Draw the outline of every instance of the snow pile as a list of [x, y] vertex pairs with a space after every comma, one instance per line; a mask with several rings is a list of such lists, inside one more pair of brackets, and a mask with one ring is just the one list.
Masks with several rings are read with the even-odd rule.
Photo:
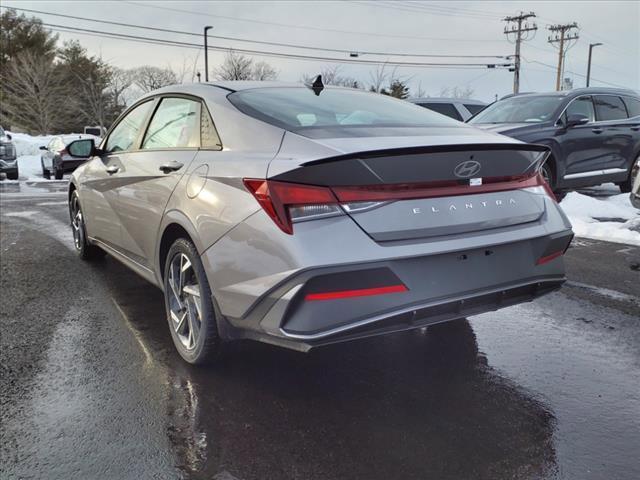
[[49, 142], [53, 136], [31, 136], [27, 134], [6, 132], [12, 136], [12, 140], [16, 148], [16, 153], [18, 157], [26, 155], [39, 155], [39, 147], [48, 145]]
[[45, 182], [51, 181], [44, 178], [42, 173], [41, 158], [38, 153], [37, 155], [24, 155], [18, 157], [19, 177], [21, 180], [26, 178], [26, 180], [32, 182], [36, 181]]
[[607, 197], [596, 198], [577, 192], [569, 192], [560, 205], [571, 221], [576, 236], [629, 244], [640, 245], [640, 212], [631, 205], [628, 194], [618, 194]]

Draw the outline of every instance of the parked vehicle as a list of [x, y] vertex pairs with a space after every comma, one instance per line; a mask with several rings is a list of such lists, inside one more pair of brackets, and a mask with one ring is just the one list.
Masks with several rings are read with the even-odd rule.
[[92, 135], [77, 135], [65, 135], [52, 137], [47, 146], [41, 146], [41, 164], [43, 177], [48, 179], [53, 175], [55, 179], [62, 179], [64, 173], [68, 173], [73, 171], [80, 165], [86, 161], [86, 158], [73, 156], [69, 152], [67, 147], [72, 141], [80, 139], [91, 139], [98, 143], [100, 138]]
[[84, 129], [84, 134], [88, 135], [92, 135], [98, 137], [103, 137], [106, 132], [107, 131], [103, 128], [105, 127], [97, 126], [85, 126]]
[[76, 140], [66, 147], [73, 156], [90, 158], [70, 176], [69, 203], [75, 247], [81, 259], [96, 258], [107, 252], [164, 291], [167, 318], [174, 343], [185, 361], [199, 363], [213, 358], [223, 340], [247, 338], [304, 351], [320, 345], [426, 326], [527, 301], [556, 289], [566, 280], [562, 256], [572, 237], [571, 226], [538, 172], [548, 148], [490, 134], [401, 100], [358, 90], [261, 82], [220, 82], [166, 87], [144, 96], [119, 117], [97, 149], [92, 139]]
[[633, 182], [634, 166], [640, 157], [640, 95], [630, 90], [602, 88], [584, 88], [568, 91], [517, 95], [494, 103], [468, 122], [473, 125], [527, 142], [546, 145], [553, 151], [543, 168], [544, 175], [554, 191], [594, 185], [609, 182], [616, 183], [623, 192], [630, 192]]
[[407, 100], [411, 102], [459, 121], [466, 121], [484, 109], [488, 105], [484, 102], [471, 99], [449, 98], [443, 97], [437, 98], [427, 97], [425, 98], [412, 98]]
[[9, 180], [17, 180], [19, 176], [19, 171], [15, 146], [12, 141], [12, 137], [0, 126], [0, 173], [4, 173]]
[[634, 182], [630, 196], [630, 200], [633, 206], [640, 209], [640, 159], [636, 164], [635, 169]]

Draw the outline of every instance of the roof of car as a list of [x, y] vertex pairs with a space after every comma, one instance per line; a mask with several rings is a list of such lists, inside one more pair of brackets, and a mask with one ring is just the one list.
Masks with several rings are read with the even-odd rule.
[[482, 101], [466, 98], [440, 97], [419, 97], [413, 98], [406, 99], [413, 103], [459, 103], [477, 105], [487, 105], [487, 103]]
[[586, 87], [584, 88], [578, 88], [569, 90], [546, 92], [528, 92], [524, 93], [508, 95], [500, 99], [512, 98], [518, 96], [560, 96], [564, 97], [591, 94], [606, 94], [629, 95], [637, 96], [640, 94], [632, 89], [601, 87]]

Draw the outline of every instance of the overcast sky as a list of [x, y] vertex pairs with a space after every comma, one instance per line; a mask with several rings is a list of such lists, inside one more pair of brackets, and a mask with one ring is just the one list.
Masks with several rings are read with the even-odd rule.
[[[592, 70], [592, 86], [623, 86], [640, 90], [640, 2], [593, 1], [505, 2], [462, 1], [458, 2], [362, 1], [207, 1], [27, 1], [3, 0], [2, 5], [84, 17], [199, 33], [205, 25], [213, 25], [212, 35], [364, 52], [507, 56], [515, 50], [503, 33], [505, 15], [512, 15], [522, 10], [536, 12], [537, 35], [522, 45], [521, 91], [554, 90], [557, 50], [547, 42], [549, 24], [578, 22], [580, 39], [568, 50], [564, 75], [573, 79], [574, 87], [584, 87], [589, 43], [602, 42], [594, 51]], [[204, 72], [203, 50], [154, 45], [85, 35], [78, 33], [60, 33], [61, 40], [77, 38], [90, 52], [117, 66], [127, 68], [147, 64], [178, 69], [197, 62], [199, 71]], [[472, 87], [476, 98], [487, 101], [512, 91], [513, 74], [504, 69], [458, 69], [399, 67], [396, 75], [408, 80], [414, 94], [419, 84], [427, 95], [437, 96], [444, 86]], [[198, 43], [201, 38], [110, 25], [33, 13], [47, 23], [104, 31]], [[269, 62], [279, 71], [279, 80], [298, 81], [303, 74], [316, 74], [329, 61], [305, 61], [277, 58], [255, 57]], [[348, 59], [348, 54], [254, 44], [211, 38], [209, 44], [227, 48], [240, 48]], [[425, 62], [488, 63], [505, 61], [495, 58], [428, 58], [361, 55], [360, 60], [392, 60]], [[340, 73], [368, 83], [374, 66], [343, 64]], [[211, 51], [209, 57], [211, 70], [222, 60], [224, 53]]]

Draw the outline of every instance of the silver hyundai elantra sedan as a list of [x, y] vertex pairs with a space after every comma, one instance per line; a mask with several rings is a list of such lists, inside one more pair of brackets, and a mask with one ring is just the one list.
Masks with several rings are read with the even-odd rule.
[[67, 146], [71, 154], [89, 159], [71, 175], [68, 204], [78, 256], [88, 261], [108, 253], [163, 290], [168, 322], [178, 352], [190, 364], [212, 360], [225, 340], [252, 339], [303, 351], [326, 344], [427, 326], [528, 301], [559, 288], [566, 278], [562, 257], [572, 238], [571, 226], [539, 173], [548, 149], [482, 131], [410, 103], [377, 94], [351, 89], [259, 82], [221, 82], [166, 87], [145, 96], [123, 113], [98, 146], [91, 140], [79, 140]]

